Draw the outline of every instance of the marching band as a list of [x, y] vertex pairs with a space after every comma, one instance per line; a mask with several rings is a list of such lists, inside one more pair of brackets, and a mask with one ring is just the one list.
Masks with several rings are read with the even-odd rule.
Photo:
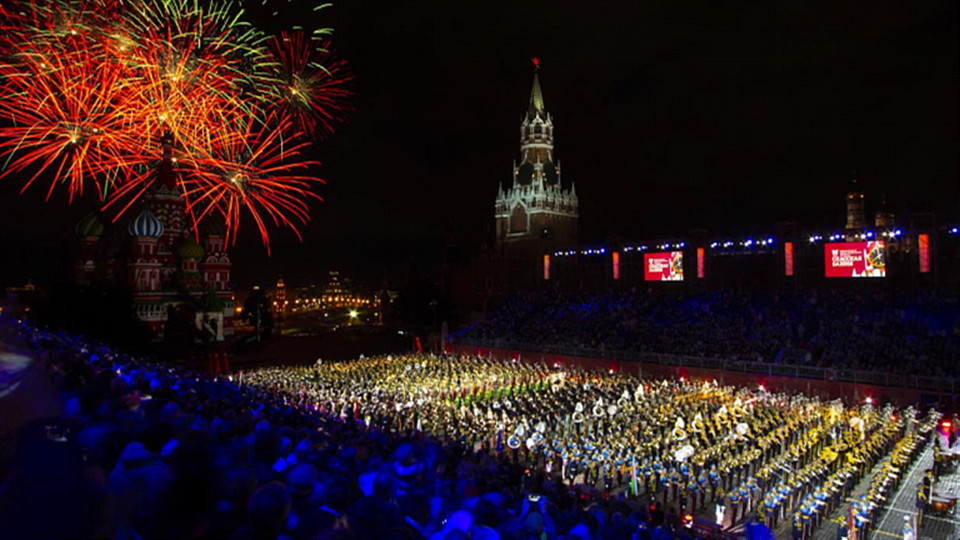
[[[310, 367], [265, 369], [246, 374], [246, 383], [283, 394], [296, 405], [390, 432], [424, 433], [443, 441], [457, 441], [476, 452], [488, 452], [543, 473], [568, 485], [583, 484], [606, 494], [620, 491], [679, 506], [683, 513], [694, 513], [717, 504], [719, 524], [727, 528], [753, 512], [773, 528], [783, 519], [793, 518], [794, 538], [806, 538], [822, 517], [834, 508], [877, 459], [897, 447], [889, 468], [902, 467], [904, 457], [917, 448], [916, 439], [903, 437], [905, 420], [916, 415], [911, 409], [900, 414], [889, 407], [879, 409], [870, 405], [847, 407], [838, 401], [723, 385], [715, 381], [674, 381], [641, 379], [614, 371], [603, 374], [518, 361], [495, 360], [478, 357], [413, 354], [364, 358], [349, 362], [324, 362]], [[891, 487], [882, 483], [877, 485], [878, 495]], [[865, 516], [873, 502], [864, 500]]]

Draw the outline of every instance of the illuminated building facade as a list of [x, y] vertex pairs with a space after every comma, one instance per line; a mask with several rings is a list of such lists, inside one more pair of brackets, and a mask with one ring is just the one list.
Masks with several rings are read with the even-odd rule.
[[327, 283], [321, 287], [311, 286], [296, 288], [291, 291], [292, 301], [292, 311], [297, 312], [317, 311], [332, 312], [345, 309], [350, 310], [360, 310], [366, 312], [379, 309], [380, 301], [376, 296], [368, 297], [353, 290], [348, 280], [341, 278], [339, 271], [329, 271]]
[[281, 316], [285, 314], [288, 303], [285, 284], [283, 278], [280, 276], [276, 285], [275, 299], [273, 304], [274, 306], [274, 310]]

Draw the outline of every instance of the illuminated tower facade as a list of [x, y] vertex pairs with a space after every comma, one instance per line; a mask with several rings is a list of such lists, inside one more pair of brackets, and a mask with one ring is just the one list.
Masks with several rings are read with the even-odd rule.
[[881, 203], [880, 209], [876, 212], [874, 224], [875, 228], [880, 231], [887, 231], [895, 229], [895, 215], [888, 207], [885, 197]]
[[275, 305], [275, 310], [280, 316], [284, 315], [287, 302], [285, 284], [283, 279], [281, 276], [276, 284]]
[[219, 222], [210, 221], [205, 228], [206, 237], [204, 245], [205, 251], [205, 257], [200, 266], [204, 285], [207, 291], [207, 303], [212, 304], [215, 311], [218, 307], [222, 312], [222, 333], [227, 337], [234, 333], [233, 321], [235, 312], [235, 303], [233, 293], [230, 287], [232, 264], [225, 247], [226, 230], [225, 225]]
[[514, 164], [512, 177], [505, 190], [501, 182], [495, 202], [495, 212], [497, 241], [505, 253], [520, 255], [551, 251], [577, 246], [578, 200], [572, 181], [568, 187], [563, 183], [560, 164], [554, 154], [554, 126], [551, 115], [545, 109], [539, 78], [539, 61], [534, 57], [533, 83], [528, 107], [520, 126], [520, 165]]
[[158, 251], [158, 243], [165, 231], [165, 227], [149, 208], [144, 208], [128, 227], [128, 232], [133, 240], [133, 252], [128, 260], [128, 283], [132, 289], [136, 316], [147, 324], [155, 336], [162, 336], [167, 319], [167, 311], [164, 301], [163, 287], [161, 283], [162, 265]]
[[149, 207], [153, 214], [163, 223], [164, 229], [162, 234], [159, 238], [157, 246], [157, 258], [162, 263], [161, 282], [164, 288], [172, 289], [176, 287], [176, 276], [178, 267], [175, 251], [177, 245], [183, 237], [185, 212], [186, 204], [176, 184], [176, 174], [173, 168], [173, 159], [172, 155], [173, 137], [169, 134], [164, 134], [161, 139], [164, 156], [158, 168], [157, 185], [150, 198]]
[[864, 195], [858, 187], [856, 178], [854, 178], [850, 190], [846, 196], [846, 223], [845, 230], [849, 232], [864, 230], [865, 224]]

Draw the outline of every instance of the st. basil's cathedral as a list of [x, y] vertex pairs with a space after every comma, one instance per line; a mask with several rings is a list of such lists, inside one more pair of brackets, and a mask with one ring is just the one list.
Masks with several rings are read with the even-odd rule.
[[226, 250], [225, 226], [208, 221], [200, 225], [200, 243], [187, 225], [186, 204], [176, 185], [172, 159], [172, 139], [163, 137], [164, 159], [158, 167], [156, 185], [137, 216], [131, 220], [121, 241], [129, 244], [129, 251], [109, 244], [117, 239], [107, 238], [105, 225], [98, 216], [91, 214], [80, 220], [75, 229], [80, 243], [80, 252], [75, 267], [75, 278], [78, 283], [89, 283], [95, 280], [119, 281], [122, 275], [132, 293], [136, 317], [148, 325], [156, 340], [163, 339], [173, 315], [185, 318], [195, 327], [198, 339], [220, 341], [233, 334], [234, 300], [229, 284], [232, 264]]

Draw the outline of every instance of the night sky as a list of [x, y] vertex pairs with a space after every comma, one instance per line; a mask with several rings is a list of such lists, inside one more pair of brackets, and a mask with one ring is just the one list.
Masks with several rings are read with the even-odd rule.
[[[941, 221], [958, 222], [960, 183], [958, 179], [958, 10], [956, 1], [918, 2], [887, 1], [814, 3], [798, 2], [495, 2], [343, 0], [318, 15], [336, 29], [335, 44], [355, 72], [355, 113], [317, 152], [326, 182], [301, 245], [290, 232], [273, 231], [273, 256], [269, 258], [251, 230], [242, 235], [233, 253], [237, 286], [274, 282], [280, 273], [292, 284], [308, 283], [334, 267], [376, 285], [386, 268], [391, 277], [412, 255], [429, 260], [447, 240], [467, 256], [493, 237], [493, 203], [499, 182], [509, 183], [513, 161], [519, 158], [519, 124], [529, 98], [533, 56], [540, 57], [544, 101], [555, 122], [555, 154], [580, 197], [581, 242], [595, 246], [611, 236], [640, 239], [683, 237], [693, 228], [707, 228], [711, 237], [772, 232], [780, 222], [797, 221], [809, 227], [842, 227], [844, 216], [843, 195], [855, 173], [866, 195], [868, 213], [876, 210], [882, 196], [898, 216], [933, 210]], [[21, 185], [12, 179], [0, 183], [1, 286], [50, 281], [76, 221], [96, 204], [91, 197], [67, 207], [63, 196], [45, 205], [41, 186], [18, 196]]]

